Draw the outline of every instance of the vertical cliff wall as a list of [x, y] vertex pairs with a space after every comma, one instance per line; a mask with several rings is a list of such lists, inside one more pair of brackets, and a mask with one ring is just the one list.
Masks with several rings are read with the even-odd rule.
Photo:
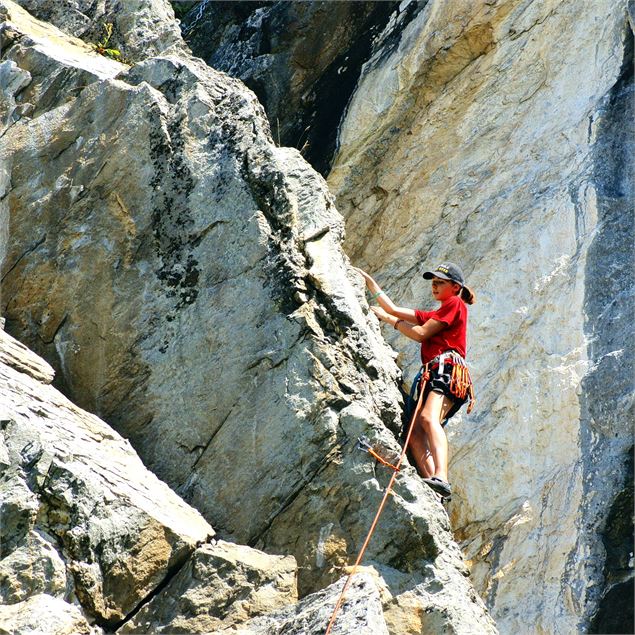
[[[342, 250], [343, 222], [324, 181], [294, 149], [275, 146], [261, 105], [245, 86], [186, 54], [152, 56], [131, 67], [97, 55], [90, 46], [31, 16], [13, 2], [2, 0], [2, 103], [6, 129], [0, 141], [1, 215], [9, 234], [2, 260], [2, 310], [9, 330], [52, 363], [58, 373], [58, 386], [84, 407], [99, 414], [128, 438], [146, 464], [202, 513], [221, 537], [297, 558], [299, 594], [321, 590], [341, 576], [363, 540], [390, 474], [353, 448], [362, 433], [396, 451], [401, 412], [397, 365], [368, 312], [361, 282]], [[496, 629], [470, 583], [444, 508], [408, 465], [400, 473], [394, 494], [366, 557], [380, 575], [382, 623], [394, 633], [418, 633], [424, 630], [495, 633]], [[172, 618], [159, 607], [138, 618], [170, 628]], [[369, 591], [368, 602], [376, 613], [378, 595]], [[179, 581], [165, 595], [178, 598]], [[123, 21], [127, 5], [121, 4], [118, 19]], [[279, 618], [291, 625], [292, 614]], [[58, 24], [69, 31], [60, 13]]]
[[[396, 24], [403, 26], [417, 14], [425, 3], [410, 2], [403, 11], [399, 10], [400, 2], [315, 2], [200, 2], [185, 18], [182, 26], [185, 38], [194, 53], [212, 66], [242, 80], [254, 91], [265, 108], [275, 138], [284, 145], [297, 148], [316, 170], [325, 175], [329, 171], [335, 150], [339, 123], [359, 77], [362, 66], [374, 50], [385, 47]], [[385, 29], [390, 20], [391, 28]]]
[[[297, 556], [303, 594], [335, 579], [368, 524], [367, 493], [376, 496], [385, 477], [352, 453], [353, 438], [364, 430], [392, 447], [399, 420], [398, 371], [368, 317], [359, 285], [340, 250], [345, 214], [347, 253], [375, 274], [392, 297], [403, 305], [422, 306], [429, 301], [420, 268], [448, 258], [461, 262], [479, 298], [471, 313], [469, 357], [477, 383], [478, 409], [451, 422], [452, 528], [467, 554], [474, 581], [504, 632], [562, 633], [632, 629], [632, 560], [633, 282], [633, 146], [632, 25], [625, 2], [434, 0], [374, 8], [342, 6], [326, 16], [321, 3], [232, 4], [229, 14], [203, 2], [184, 25], [208, 62], [252, 82], [268, 110], [273, 136], [254, 95], [175, 48], [180, 56], [151, 59], [131, 69], [69, 46], [60, 34], [3, 25], [0, 211], [4, 216], [3, 308], [10, 328], [59, 368], [59, 386], [124, 430], [149, 464], [210, 518], [222, 535]], [[458, 553], [449, 541], [447, 519], [411, 472], [403, 475], [394, 509], [370, 556], [388, 584], [381, 601], [390, 632], [483, 632], [492, 627], [465, 581]], [[147, 56], [123, 4], [21, 3], [71, 33], [79, 12], [90, 21], [113, 18], [121, 44], [143, 58], [165, 50], [146, 22]], [[308, 126], [314, 136], [303, 154], [325, 173], [336, 200], [296, 152], [275, 147], [278, 119], [287, 141]], [[415, 371], [417, 348], [387, 332], [407, 374]], [[347, 27], [321, 50], [316, 34], [333, 32], [348, 17]], [[339, 90], [335, 103], [320, 99]]]
[[[462, 264], [480, 299], [471, 312], [469, 356], [477, 383], [478, 407], [471, 417], [464, 416], [449, 427], [452, 455], [451, 476], [459, 494], [450, 507], [453, 527], [471, 561], [476, 581], [503, 632], [522, 632], [529, 621], [542, 633], [586, 630], [596, 611], [607, 602], [620, 606], [632, 589], [632, 568], [627, 548], [633, 518], [622, 510], [621, 538], [614, 537], [615, 508], [624, 510], [633, 422], [633, 292], [632, 35], [624, 3], [578, 2], [432, 2], [403, 32], [399, 48], [384, 61], [378, 56], [367, 61], [339, 132], [340, 147], [328, 182], [347, 221], [347, 249], [353, 260], [375, 272], [392, 297], [405, 305], [422, 305], [429, 301], [420, 268], [448, 258]], [[404, 359], [407, 372], [414, 372], [415, 350]], [[629, 628], [633, 612], [625, 612], [620, 628]], [[390, 334], [389, 339], [400, 350], [408, 345]]]
[[[592, 622], [592, 632], [600, 633], [634, 629], [632, 600], [635, 595], [633, 568], [633, 424], [635, 420], [633, 388], [635, 373], [635, 340], [632, 336], [633, 326], [635, 281], [634, 256], [635, 219], [633, 194], [635, 170], [635, 94], [633, 74], [633, 21], [624, 36], [624, 54], [620, 76], [599, 107], [597, 136], [592, 150], [593, 162], [592, 181], [597, 194], [597, 228], [588, 252], [585, 273], [585, 333], [589, 342], [587, 350], [592, 364], [581, 383], [581, 441], [584, 470], [584, 516], [589, 519], [580, 538], [586, 552], [593, 555], [588, 561], [590, 579], [604, 578], [604, 582], [593, 589], [593, 603], [600, 606]], [[602, 539], [598, 542], [598, 528]]]
[[[403, 2], [381, 17], [385, 27], [373, 35], [372, 45], [361, 51], [355, 38], [338, 38], [338, 56], [358, 55], [359, 72], [342, 78], [347, 102], [338, 131], [336, 155], [328, 163], [328, 183], [347, 222], [346, 249], [354, 262], [374, 271], [396, 301], [417, 307], [429, 303], [428, 289], [419, 275], [421, 268], [448, 258], [462, 263], [480, 299], [472, 311], [470, 358], [478, 382], [479, 406], [475, 414], [451, 425], [453, 479], [461, 494], [451, 505], [453, 524], [471, 561], [473, 573], [504, 631], [519, 630], [530, 618], [540, 632], [601, 629], [619, 612], [617, 629], [632, 629], [632, 609], [612, 611], [631, 602], [634, 568], [627, 545], [632, 542], [630, 463], [633, 411], [633, 259], [633, 163], [632, 24], [626, 2], [464, 1]], [[293, 52], [308, 46], [300, 30], [277, 31], [273, 15], [285, 13], [286, 3], [244, 5], [223, 22], [204, 1], [184, 22], [189, 41], [211, 64], [258, 84], [271, 120], [280, 110], [280, 98], [267, 89], [293, 74]], [[405, 339], [388, 332], [408, 374], [414, 374], [417, 354]], [[329, 108], [318, 98], [313, 105], [316, 120]], [[314, 12], [316, 31], [328, 25]], [[306, 156], [324, 170], [324, 157]], [[257, 48], [265, 36], [275, 49]]]

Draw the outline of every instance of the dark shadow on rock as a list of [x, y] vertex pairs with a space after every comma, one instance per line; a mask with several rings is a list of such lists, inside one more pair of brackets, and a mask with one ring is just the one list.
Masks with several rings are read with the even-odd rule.
[[[633, 178], [635, 161], [633, 110], [633, 32], [627, 29], [622, 70], [604, 105], [595, 115], [599, 120], [594, 148], [594, 184], [597, 195], [597, 230], [587, 256], [586, 271], [585, 308], [589, 358], [593, 366], [582, 382], [581, 454], [583, 458], [584, 514], [588, 533], [580, 538], [587, 541], [591, 551], [587, 561], [587, 580], [604, 580], [587, 593], [587, 607], [591, 633], [633, 633], [633, 570], [628, 558], [633, 546], [633, 465], [632, 457], [633, 385], [635, 350], [632, 321], [635, 310], [635, 282], [633, 238], [635, 230]], [[582, 235], [585, 219], [581, 214], [577, 220]]]
[[[298, 148], [315, 169], [323, 175], [328, 174], [336, 148], [338, 128], [365, 64], [374, 56], [382, 56], [398, 44], [404, 28], [423, 8], [427, 2], [412, 2], [400, 12], [398, 2], [221, 2], [202, 2], [184, 18], [182, 26], [184, 37], [194, 53], [213, 67], [240, 79], [255, 92], [266, 110], [274, 139], [281, 145]], [[379, 38], [393, 16], [397, 16], [392, 27]]]

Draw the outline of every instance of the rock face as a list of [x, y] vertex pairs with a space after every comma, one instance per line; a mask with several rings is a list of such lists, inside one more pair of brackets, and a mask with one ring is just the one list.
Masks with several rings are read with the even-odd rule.
[[[13, 339], [0, 330], [1, 358], [12, 357], [15, 364], [0, 364], [0, 526], [0, 593], [2, 623], [13, 625], [11, 632], [25, 632], [33, 626], [47, 624], [46, 613], [56, 615], [60, 622], [47, 625], [49, 632], [92, 632], [88, 622], [109, 626], [121, 621], [175, 569], [182, 565], [196, 546], [214, 533], [209, 525], [152, 474], [147, 471], [130, 445], [99, 419], [77, 408], [54, 388], [39, 381], [37, 372], [29, 372]], [[34, 357], [31, 353], [24, 361], [31, 365]]]
[[126, 58], [134, 62], [163, 53], [181, 53], [187, 50], [181, 38], [172, 7], [168, 0], [102, 0], [98, 2], [90, 0], [17, 0], [17, 4], [27, 10], [31, 15], [57, 27], [69, 35], [77, 37], [90, 44], [98, 44], [105, 36], [104, 25], [112, 24], [112, 33], [107, 47], [117, 49]]
[[[418, 273], [420, 268], [448, 258], [462, 263], [480, 299], [473, 309], [470, 355], [478, 385], [479, 407], [472, 417], [452, 425], [453, 477], [460, 492], [451, 505], [452, 524], [470, 558], [473, 575], [504, 631], [522, 631], [529, 618], [540, 632], [614, 629], [633, 630], [632, 514], [630, 510], [633, 401], [633, 246], [633, 93], [632, 62], [633, 2], [597, 2], [581, 15], [577, 2], [435, 1], [401, 3], [368, 49], [360, 50], [354, 38], [338, 38], [338, 57], [356, 53], [360, 79], [347, 75], [339, 89], [347, 102], [334, 159], [305, 154], [327, 177], [347, 227], [346, 250], [356, 263], [372, 270], [401, 305], [424, 305], [429, 294]], [[184, 21], [189, 42], [209, 63], [247, 81], [261, 97], [272, 123], [282, 110], [273, 88], [297, 76], [293, 52], [311, 49], [304, 34], [276, 16], [285, 15], [283, 3], [252, 3], [220, 17], [214, 3], [204, 3]], [[330, 110], [317, 98], [312, 121], [318, 121]], [[403, 359], [407, 374], [415, 372], [416, 352]], [[387, 338], [399, 349], [406, 345], [392, 333]], [[316, 65], [317, 86], [326, 72]], [[315, 23], [314, 33], [328, 22]]]
[[[0, 610], [1, 633], [45, 635], [98, 635], [122, 623], [117, 633], [172, 633], [232, 632], [257, 634], [290, 633], [317, 632], [327, 623], [342, 584], [305, 598], [297, 607], [297, 567], [294, 557], [272, 556], [251, 548], [215, 540], [194, 550], [195, 545], [210, 538], [214, 531], [202, 518], [145, 469], [127, 443], [101, 421], [77, 408], [40, 377], [47, 364], [0, 330], [1, 359], [0, 370]], [[366, 634], [387, 632], [375, 579], [357, 576], [340, 615], [334, 633], [346, 631], [353, 622]]]
[[[243, 85], [185, 55], [155, 57], [130, 68], [95, 55], [86, 45], [26, 17], [13, 3], [4, 0], [3, 61], [9, 80], [2, 87], [2, 109], [10, 114], [0, 144], [0, 217], [5, 220], [2, 309], [9, 330], [50, 362], [58, 373], [57, 385], [84, 407], [100, 415], [130, 439], [147, 466], [197, 508], [223, 537], [298, 559], [298, 592], [303, 596], [336, 581], [361, 544], [389, 477], [352, 446], [361, 433], [395, 450], [401, 414], [397, 367], [368, 311], [359, 279], [342, 253], [343, 224], [325, 184], [295, 150], [274, 146], [261, 105]], [[494, 625], [470, 584], [444, 510], [410, 466], [405, 466], [366, 556], [384, 579], [386, 620], [401, 625], [394, 632], [419, 633], [431, 615], [448, 631], [494, 633]], [[80, 569], [87, 593], [79, 599], [108, 626], [124, 618], [156, 582], [155, 570], [115, 602], [116, 587], [102, 584], [95, 565]], [[178, 551], [171, 533], [151, 524], [146, 543], [162, 539], [168, 543], [157, 562], [171, 569]], [[36, 42], [38, 37], [50, 39], [51, 54]], [[64, 548], [92, 549], [82, 541]], [[64, 90], [50, 86], [57, 76]], [[117, 562], [113, 548], [106, 563]]]
[[240, 79], [254, 91], [265, 108], [275, 139], [284, 145], [298, 148], [315, 169], [325, 175], [329, 170], [336, 144], [338, 125], [359, 76], [362, 65], [378, 45], [377, 39], [394, 13], [394, 22], [407, 23], [420, 9], [420, 4], [413, 1], [403, 13], [398, 10], [399, 2], [278, 2], [202, 2], [191, 11], [183, 23], [184, 35], [194, 54], [205, 60], [210, 66]]
[[89, 625], [81, 611], [77, 606], [70, 604], [59, 598], [48, 595], [33, 595], [23, 602], [0, 607], [0, 618], [2, 622], [0, 632], [15, 635], [26, 633], [34, 635], [97, 635], [104, 632], [101, 628]]
[[[347, 251], [355, 262], [372, 270], [399, 305], [421, 306], [429, 295], [419, 269], [447, 259], [461, 263], [479, 299], [472, 310], [469, 354], [477, 386], [478, 405], [474, 414], [449, 426], [452, 452], [451, 476], [458, 492], [451, 506], [452, 525], [469, 558], [474, 578], [503, 633], [524, 632], [529, 622], [541, 633], [586, 631], [598, 609], [605, 617], [632, 603], [633, 563], [626, 546], [632, 534], [632, 514], [623, 512], [627, 496], [633, 413], [633, 234], [633, 128], [632, 31], [624, 2], [595, 2], [581, 15], [575, 2], [450, 2], [432, 2], [404, 29], [399, 46], [383, 58], [379, 55], [367, 61], [339, 132], [340, 145], [328, 181], [347, 224]], [[620, 629], [633, 630], [631, 608], [621, 612]], [[416, 365], [414, 349], [404, 366], [410, 374]], [[390, 340], [397, 349], [407, 345], [391, 334]]]
[[213, 544], [203, 546], [196, 551], [188, 562], [170, 582], [168, 586], [117, 632], [122, 633], [204, 633], [225, 632], [260, 614], [271, 613], [297, 601], [296, 575], [297, 567], [294, 558], [268, 555], [246, 547], [218, 541]]
[[[257, 618], [231, 632], [240, 635], [303, 635], [307, 633], [321, 633], [325, 632], [343, 585], [342, 581], [306, 598], [295, 606], [278, 613]], [[345, 635], [351, 633], [362, 635], [389, 635], [382, 611], [382, 605], [379, 591], [374, 576], [362, 573], [354, 576], [341, 609], [336, 618], [331, 632], [335, 635]]]

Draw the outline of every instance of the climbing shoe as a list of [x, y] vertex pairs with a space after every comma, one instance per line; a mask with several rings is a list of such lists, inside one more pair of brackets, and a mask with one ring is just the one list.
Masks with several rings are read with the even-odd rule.
[[451, 494], [451, 484], [439, 478], [434, 476], [429, 478], [423, 478], [422, 480], [432, 489], [436, 492], [440, 494], [445, 498], [449, 498]]

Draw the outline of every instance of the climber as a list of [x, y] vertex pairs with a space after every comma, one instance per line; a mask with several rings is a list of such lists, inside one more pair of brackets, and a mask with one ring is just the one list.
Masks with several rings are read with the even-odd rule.
[[467, 321], [468, 313], [466, 304], [473, 304], [475, 299], [473, 292], [465, 285], [463, 273], [457, 265], [447, 262], [423, 274], [423, 278], [432, 280], [432, 296], [442, 304], [436, 311], [425, 311], [399, 307], [394, 304], [371, 276], [361, 269], [355, 268], [364, 277], [368, 290], [372, 293], [371, 301], [376, 300], [380, 306], [371, 306], [371, 310], [380, 320], [390, 324], [401, 333], [411, 339], [421, 343], [422, 372], [429, 379], [425, 384], [424, 394], [412, 419], [413, 429], [409, 448], [418, 470], [424, 482], [443, 497], [448, 498], [451, 493], [451, 486], [448, 480], [448, 449], [447, 440], [443, 426], [469, 400], [468, 414], [471, 410], [474, 402], [472, 382], [465, 362]]

